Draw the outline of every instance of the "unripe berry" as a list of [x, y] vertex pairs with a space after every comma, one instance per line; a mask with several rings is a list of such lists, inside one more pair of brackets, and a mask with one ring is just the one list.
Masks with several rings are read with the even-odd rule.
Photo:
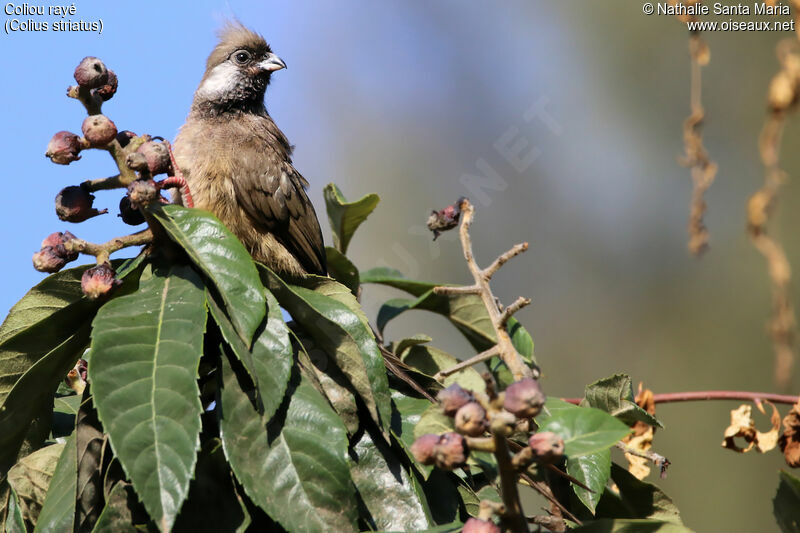
[[51, 139], [47, 146], [46, 157], [50, 158], [53, 163], [66, 165], [81, 158], [79, 153], [84, 147], [79, 137], [75, 134], [68, 131], [58, 131]]
[[490, 521], [482, 520], [471, 516], [464, 524], [462, 531], [462, 533], [500, 533], [501, 531], [497, 525]]
[[145, 207], [159, 198], [159, 191], [152, 179], [141, 179], [135, 181], [128, 186], [128, 196], [132, 207], [137, 208]]
[[77, 259], [79, 254], [78, 252], [68, 252], [64, 246], [65, 243], [76, 238], [71, 232], [67, 231], [68, 232], [55, 232], [51, 234], [43, 240], [41, 245], [42, 249], [49, 247], [54, 248], [56, 253], [61, 256], [64, 257], [67, 262]]
[[82, 131], [86, 140], [89, 142], [92, 147], [101, 147], [105, 146], [116, 138], [118, 132], [114, 123], [106, 116], [100, 114], [87, 116], [82, 125]]
[[469, 402], [461, 407], [456, 413], [454, 422], [455, 428], [459, 433], [473, 437], [477, 437], [483, 434], [488, 427], [488, 421], [486, 417], [486, 412], [482, 406], [476, 402]]
[[84, 58], [76, 68], [74, 72], [74, 77], [77, 83], [82, 87], [88, 89], [94, 89], [105, 85], [108, 81], [108, 70], [102, 61], [98, 58], [89, 56]]
[[81, 281], [81, 287], [83, 292], [88, 298], [93, 300], [98, 299], [110, 293], [116, 285], [122, 283], [115, 278], [115, 272], [108, 263], [104, 263], [88, 269], [84, 272]]
[[434, 457], [436, 466], [445, 470], [451, 470], [463, 466], [466, 462], [469, 452], [466, 441], [462, 435], [452, 432], [440, 435], [438, 443], [434, 447]]
[[550, 432], [540, 432], [531, 436], [529, 440], [529, 445], [533, 452], [533, 457], [534, 461], [545, 464], [551, 464], [557, 462], [563, 457], [564, 451], [564, 441], [557, 434]]
[[51, 246], [44, 247], [38, 252], [34, 254], [32, 259], [34, 268], [38, 271], [42, 272], [51, 273], [57, 272], [66, 265], [67, 261], [63, 254], [59, 254], [55, 247]]
[[164, 173], [169, 173], [171, 166], [171, 162], [167, 145], [163, 142], [153, 141], [149, 141], [142, 144], [136, 151], [145, 157], [149, 171], [153, 176]]
[[433, 434], [424, 434], [415, 440], [410, 449], [411, 452], [414, 457], [420, 464], [427, 465], [433, 464], [435, 460], [434, 455], [435, 447], [439, 441], [439, 435]]
[[81, 222], [96, 215], [105, 213], [107, 210], [99, 211], [92, 207], [94, 196], [83, 188], [79, 186], [70, 186], [61, 190], [56, 197], [56, 213], [60, 220], [71, 222]]
[[116, 74], [112, 70], [108, 69], [108, 73], [107, 82], [103, 85], [96, 89], [95, 92], [103, 101], [107, 101], [113, 97], [117, 90], [118, 86], [118, 80]]
[[544, 405], [546, 398], [541, 389], [538, 382], [531, 378], [525, 378], [521, 380], [513, 383], [505, 390], [504, 404], [503, 405], [505, 409], [520, 418], [528, 418], [535, 417], [541, 410]]
[[126, 224], [134, 226], [139, 225], [145, 222], [145, 219], [142, 213], [131, 205], [130, 197], [125, 196], [120, 199], [119, 209], [120, 213], [117, 215], [122, 218], [122, 221]]
[[445, 415], [450, 416], [454, 416], [457, 411], [464, 405], [473, 400], [472, 394], [461, 387], [455, 383], [437, 393], [437, 399], [442, 407]]

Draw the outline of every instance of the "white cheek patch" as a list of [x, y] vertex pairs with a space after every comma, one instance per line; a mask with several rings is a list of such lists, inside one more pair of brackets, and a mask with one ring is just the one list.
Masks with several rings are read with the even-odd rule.
[[225, 95], [233, 91], [240, 81], [241, 75], [240, 71], [232, 64], [226, 61], [213, 68], [209, 76], [202, 83], [198, 89], [198, 94], [209, 99], [214, 99]]

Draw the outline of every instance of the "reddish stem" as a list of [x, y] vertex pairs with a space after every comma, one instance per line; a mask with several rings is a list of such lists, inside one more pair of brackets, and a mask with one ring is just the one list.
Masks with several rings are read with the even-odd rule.
[[[667, 403], [689, 401], [722, 400], [754, 401], [767, 400], [774, 403], [791, 405], [798, 402], [798, 396], [784, 395], [770, 393], [766, 393], [739, 391], [711, 390], [713, 391], [697, 391], [654, 394], [654, 399], [655, 403]], [[579, 404], [582, 398], [564, 398], [561, 400], [574, 404]]]

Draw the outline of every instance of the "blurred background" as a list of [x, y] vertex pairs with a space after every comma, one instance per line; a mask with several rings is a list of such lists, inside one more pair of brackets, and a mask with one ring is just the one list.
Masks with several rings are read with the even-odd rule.
[[[764, 262], [744, 233], [746, 199], [763, 181], [756, 141], [764, 118], [766, 86], [776, 69], [775, 44], [793, 33], [722, 32], [707, 34], [712, 60], [704, 71], [705, 143], [720, 172], [707, 195], [711, 250], [699, 261], [686, 252], [686, 227], [691, 186], [689, 171], [676, 163], [682, 151], [682, 122], [689, 110], [689, 64], [686, 27], [671, 16], [643, 16], [641, 2], [508, 1], [496, 4], [439, 0], [432, 2], [206, 2], [144, 3], [76, 2], [75, 20], [103, 21], [103, 33], [20, 32], [1, 35], [4, 115], [2, 134], [4, 206], [0, 211], [4, 256], [0, 311], [5, 312], [45, 275], [32, 270], [31, 257], [46, 234], [67, 230], [98, 243], [131, 230], [116, 217], [120, 191], [98, 193], [95, 205], [112, 212], [77, 226], [61, 222], [54, 216], [53, 199], [61, 187], [116, 173], [108, 155], [91, 150], [70, 167], [55, 166], [43, 156], [50, 136], [60, 129], [79, 131], [85, 113], [80, 104], [63, 96], [75, 66], [84, 55], [97, 55], [120, 76], [119, 92], [103, 109], [121, 129], [173, 138], [183, 122], [221, 22], [232, 15], [263, 34], [290, 68], [275, 75], [267, 96], [267, 108], [296, 147], [295, 165], [312, 184], [310, 192], [329, 238], [320, 189], [333, 180], [351, 200], [375, 191], [382, 203], [356, 235], [349, 253], [360, 269], [391, 265], [413, 278], [456, 283], [470, 281], [455, 234], [446, 234], [433, 244], [424, 224], [429, 211], [468, 195], [478, 208], [473, 234], [476, 256], [484, 265], [516, 242], [530, 241], [530, 251], [512, 262], [494, 279], [495, 293], [507, 303], [522, 293], [534, 301], [517, 316], [533, 334], [546, 392], [556, 396], [580, 396], [586, 383], [622, 371], [658, 392], [712, 389], [772, 391], [772, 349], [764, 329], [770, 313], [770, 290]], [[699, 531], [775, 531], [771, 503], [784, 462], [780, 453], [736, 455], [719, 447], [734, 402], [660, 405], [657, 413], [667, 428], [656, 435], [655, 448], [674, 463], [661, 485], [677, 504], [687, 525]], [[473, 352], [446, 320], [422, 311], [402, 316], [387, 328], [389, 340], [423, 332], [433, 334], [435, 345], [464, 358]], [[773, 232], [783, 238], [791, 264], [800, 272], [799, 184], [790, 181], [783, 191]], [[784, 141], [782, 165], [792, 176], [800, 167], [797, 120], [791, 120]], [[385, 298], [400, 295], [389, 289], [369, 286], [363, 301], [371, 318]], [[522, 157], [514, 162], [502, 154], [519, 142]], [[50, 22], [54, 17], [2, 16]]]

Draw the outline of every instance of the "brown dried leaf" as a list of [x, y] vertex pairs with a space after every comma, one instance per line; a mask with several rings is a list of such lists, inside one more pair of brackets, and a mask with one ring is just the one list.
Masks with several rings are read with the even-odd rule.
[[784, 432], [779, 439], [780, 448], [784, 455], [787, 465], [792, 468], [796, 468], [800, 466], [800, 399], [792, 408], [783, 419]]
[[[773, 411], [771, 418], [772, 428], [769, 432], [760, 432], [756, 430], [754, 421], [752, 417], [752, 405], [744, 404], [731, 412], [731, 424], [724, 432], [724, 439], [722, 446], [740, 453], [745, 453], [750, 451], [754, 448], [762, 454], [772, 449], [777, 445], [780, 422], [780, 417], [776, 408], [772, 403], [766, 402], [772, 407]], [[745, 439], [747, 446], [743, 448], [737, 445], [735, 441], [736, 437]], [[757, 406], [762, 413], [767, 414], [762, 404], [758, 401]]]
[[[622, 439], [629, 447], [645, 452], [651, 448], [656, 428], [638, 420], [632, 427], [634, 433]], [[650, 475], [650, 461], [645, 458], [626, 453], [625, 456], [629, 463], [628, 471], [637, 478], [641, 480]], [[640, 381], [635, 399], [637, 405], [655, 417], [655, 404], [653, 392], [649, 389], [644, 389]]]

